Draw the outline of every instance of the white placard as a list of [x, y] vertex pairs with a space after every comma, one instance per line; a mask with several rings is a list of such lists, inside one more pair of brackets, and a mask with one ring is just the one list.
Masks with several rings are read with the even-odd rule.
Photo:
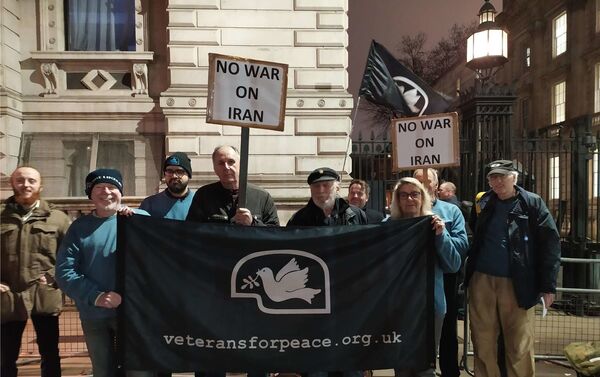
[[237, 126], [269, 129], [283, 131], [284, 125], [288, 66], [284, 64], [248, 59], [210, 53], [209, 58], [209, 88], [207, 106], [207, 122]]
[[393, 170], [398, 171], [419, 168], [432, 168], [454, 166], [460, 166], [459, 133], [458, 113], [454, 112], [430, 115], [418, 117], [393, 119], [391, 125], [393, 152]]

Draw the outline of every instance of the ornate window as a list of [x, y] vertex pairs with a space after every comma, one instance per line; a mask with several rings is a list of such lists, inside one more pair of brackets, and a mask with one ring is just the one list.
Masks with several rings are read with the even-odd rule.
[[38, 61], [45, 88], [41, 95], [53, 97], [69, 94], [82, 95], [147, 96], [148, 79], [147, 64], [153, 60], [153, 53], [146, 50], [146, 18], [147, 0], [39, 0], [40, 51], [31, 51], [32, 60]]

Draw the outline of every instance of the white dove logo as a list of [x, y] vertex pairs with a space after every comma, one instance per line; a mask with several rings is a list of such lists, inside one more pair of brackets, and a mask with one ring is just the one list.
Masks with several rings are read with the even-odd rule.
[[[411, 111], [419, 116], [423, 115], [424, 111], [426, 110], [429, 103], [428, 95], [424, 90], [411, 80], [403, 76], [394, 76], [393, 79], [400, 92], [404, 99], [407, 105]], [[420, 109], [417, 103], [422, 97], [424, 101], [423, 105]], [[401, 85], [402, 83], [410, 85], [413, 89], [406, 90], [405, 86]]]
[[274, 277], [271, 269], [267, 267], [260, 269], [256, 274], [261, 278], [265, 292], [270, 299], [276, 302], [280, 302], [296, 298], [311, 303], [314, 296], [321, 292], [321, 289], [306, 288], [306, 283], [308, 279], [308, 268], [300, 269], [298, 264], [293, 257]]
[[[329, 314], [331, 310], [329, 270], [324, 261], [316, 255], [300, 250], [269, 250], [252, 253], [241, 259], [234, 267], [231, 277], [231, 297], [236, 298], [240, 297], [256, 299], [258, 307], [262, 312], [273, 314]], [[263, 266], [268, 265], [280, 265], [288, 261], [275, 275], [272, 268]], [[308, 262], [311, 266], [312, 280], [322, 282], [315, 288], [309, 276], [309, 267], [305, 267]], [[298, 260], [304, 261], [302, 270]], [[313, 287], [306, 287], [309, 283]], [[279, 263], [273, 263], [278, 259]], [[258, 282], [259, 277], [262, 283]], [[258, 288], [262, 285], [262, 289]]]

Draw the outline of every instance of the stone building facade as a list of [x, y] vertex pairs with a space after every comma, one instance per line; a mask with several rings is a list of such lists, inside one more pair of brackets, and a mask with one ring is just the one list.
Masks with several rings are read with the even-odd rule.
[[[208, 53], [217, 53], [289, 64], [285, 127], [283, 132], [255, 129], [250, 130], [249, 181], [262, 186], [273, 194], [284, 219], [310, 195], [305, 180], [308, 172], [319, 166], [330, 166], [346, 175], [350, 169], [348, 145], [353, 100], [348, 93], [347, 0], [125, 0], [114, 3], [124, 7], [105, 14], [91, 10], [100, 0], [3, 0], [0, 40], [0, 126], [2, 149], [0, 172], [3, 178], [3, 198], [9, 195], [6, 177], [18, 164], [28, 164], [42, 171], [46, 197], [75, 197], [83, 195], [83, 179], [90, 169], [106, 166], [118, 167], [124, 174], [127, 195], [146, 196], [159, 190], [161, 163], [165, 156], [175, 151], [186, 151], [192, 159], [193, 176], [192, 185], [196, 187], [215, 180], [210, 156], [215, 146], [225, 144], [240, 145], [240, 128], [205, 123], [208, 74]], [[89, 25], [80, 25], [83, 12], [97, 15], [100, 34], [123, 34], [123, 45], [107, 47], [102, 35], [93, 38]]]

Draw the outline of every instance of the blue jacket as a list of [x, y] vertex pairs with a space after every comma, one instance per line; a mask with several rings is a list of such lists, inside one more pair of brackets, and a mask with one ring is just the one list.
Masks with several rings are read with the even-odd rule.
[[[57, 254], [56, 273], [56, 281], [65, 294], [74, 300], [79, 311], [81, 320], [110, 318], [116, 316], [116, 310], [98, 307], [94, 304], [99, 295], [106, 292], [115, 290], [116, 282], [116, 266], [117, 214], [103, 219], [91, 214], [78, 218], [73, 222], [60, 246]], [[136, 209], [134, 213], [148, 215], [145, 211]]]
[[[560, 264], [560, 256], [561, 252], [559, 235], [555, 223], [544, 202], [539, 195], [527, 191], [515, 185], [517, 192], [517, 199], [508, 216], [508, 233], [510, 260], [510, 272], [517, 301], [520, 307], [527, 309], [535, 305], [538, 301], [541, 293], [554, 293], [556, 289], [556, 280]], [[490, 218], [494, 215], [494, 208], [499, 197], [492, 191], [487, 191], [479, 201], [481, 212], [473, 220], [474, 240], [468, 256], [465, 281], [467, 285], [474, 272]]]
[[456, 272], [460, 269], [461, 263], [468, 249], [468, 240], [465, 228], [465, 220], [459, 208], [452, 204], [437, 199], [431, 210], [445, 222], [445, 230], [440, 236], [436, 236], [435, 242], [437, 261], [435, 269], [434, 295], [435, 311], [438, 315], [446, 314], [446, 303], [444, 289], [444, 281], [443, 277], [444, 273], [452, 273]]

